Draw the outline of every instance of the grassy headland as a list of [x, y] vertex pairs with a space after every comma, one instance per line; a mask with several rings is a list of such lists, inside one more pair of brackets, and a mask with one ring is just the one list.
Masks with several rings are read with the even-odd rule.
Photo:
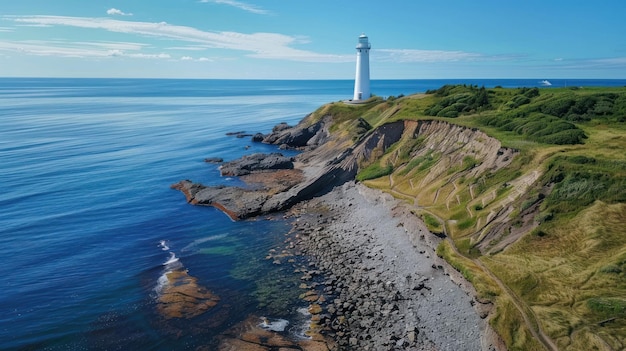
[[[376, 152], [361, 164], [357, 179], [415, 205], [415, 213], [423, 219], [432, 231], [447, 235], [437, 251], [476, 286], [480, 298], [494, 302], [496, 307], [491, 322], [511, 350], [613, 350], [626, 348], [626, 88], [552, 88], [488, 89], [464, 85], [450, 85], [422, 94], [390, 99], [373, 98], [363, 105], [328, 104], [311, 115], [312, 120], [331, 114], [335, 123], [331, 131], [350, 134], [355, 141], [364, 130], [354, 131], [348, 126], [375, 127], [398, 120], [412, 120], [421, 125], [438, 122], [460, 126], [456, 129], [444, 129], [438, 125], [431, 128], [432, 134], [422, 133], [403, 138], [387, 150]], [[499, 161], [488, 161], [489, 155], [512, 149], [511, 156]]]

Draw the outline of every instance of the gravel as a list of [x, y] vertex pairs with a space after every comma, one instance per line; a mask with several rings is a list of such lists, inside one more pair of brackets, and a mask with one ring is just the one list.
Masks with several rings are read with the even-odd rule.
[[435, 248], [441, 239], [428, 232], [425, 226], [410, 210], [409, 206], [382, 192], [354, 183], [347, 183], [322, 196], [299, 204], [292, 211], [297, 218], [294, 225], [295, 243], [312, 261], [303, 277], [303, 281], [318, 276], [322, 279], [320, 287], [328, 298], [320, 322], [343, 350], [499, 350], [493, 333], [485, 318], [486, 314], [474, 297], [475, 293], [470, 285], [452, 268], [435, 255]]

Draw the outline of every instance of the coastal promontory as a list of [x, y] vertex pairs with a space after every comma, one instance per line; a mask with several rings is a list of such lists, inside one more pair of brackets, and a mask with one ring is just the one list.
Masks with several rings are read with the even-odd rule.
[[[375, 97], [357, 106], [336, 102], [320, 107], [295, 126], [278, 125], [263, 141], [302, 151], [291, 159], [278, 154], [254, 155], [221, 167], [225, 174], [240, 176], [247, 186], [238, 187], [206, 186], [185, 180], [173, 186], [183, 192], [191, 204], [216, 206], [236, 220], [299, 207], [302, 213], [320, 212], [327, 222], [318, 223], [319, 230], [305, 229], [299, 244], [312, 255], [322, 257], [319, 263], [330, 277], [329, 288], [341, 297], [344, 284], [376, 284], [379, 276], [383, 290], [394, 284], [398, 299], [386, 298], [378, 302], [386, 307], [369, 310], [349, 307], [366, 301], [348, 293], [324, 307], [330, 309], [321, 326], [343, 346], [354, 349], [448, 349], [444, 327], [458, 315], [437, 303], [456, 304], [446, 297], [433, 302], [430, 307], [447, 318], [440, 321], [407, 301], [424, 301], [429, 283], [422, 267], [405, 266], [402, 262], [417, 262], [413, 257], [428, 256], [435, 271], [440, 269], [467, 294], [476, 314], [489, 322], [478, 329], [483, 343], [471, 349], [568, 350], [614, 350], [626, 347], [626, 237], [626, 88], [486, 88], [469, 85], [450, 85], [422, 94], [386, 99]], [[341, 213], [349, 212], [350, 201], [371, 202], [384, 196], [371, 194], [383, 192], [397, 203], [386, 210], [388, 221], [404, 231], [390, 231], [391, 238], [372, 234], [385, 226], [362, 227], [359, 231], [367, 260], [382, 257], [385, 264], [370, 264], [360, 256], [338, 262], [343, 253], [358, 249], [348, 244], [357, 238], [343, 235], [353, 223]], [[357, 199], [350, 189], [355, 180], [367, 196]], [[381, 324], [379, 314], [388, 315], [396, 312], [405, 319], [392, 318]], [[337, 265], [359, 272], [352, 281]], [[336, 255], [322, 249], [329, 243], [340, 250]], [[402, 209], [402, 221], [394, 222], [392, 212]], [[407, 239], [407, 248], [389, 249]], [[378, 337], [392, 332], [396, 339]], [[445, 296], [443, 289], [433, 296]], [[397, 321], [412, 325], [399, 327]], [[381, 248], [378, 255], [371, 247]]]

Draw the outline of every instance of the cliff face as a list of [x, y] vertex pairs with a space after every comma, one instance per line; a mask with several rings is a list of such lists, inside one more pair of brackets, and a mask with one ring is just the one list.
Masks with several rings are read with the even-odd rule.
[[516, 238], [504, 239], [511, 233], [502, 228], [511, 226], [509, 215], [514, 211], [516, 202], [538, 178], [540, 174], [537, 170], [523, 175], [506, 169], [518, 153], [515, 149], [503, 148], [500, 141], [487, 135], [482, 131], [440, 121], [399, 121], [379, 127], [354, 149], [352, 160], [366, 169], [373, 164], [385, 164], [392, 170], [387, 176], [365, 181], [369, 185], [389, 192], [414, 204], [418, 212], [430, 214], [443, 222], [440, 232], [455, 237], [467, 235], [472, 245], [484, 252], [503, 249]]
[[[328, 115], [314, 122], [308, 117], [295, 127], [278, 126], [265, 140], [278, 143], [284, 146], [304, 148], [304, 152], [298, 155], [290, 166], [291, 170], [261, 169], [262, 174], [250, 189], [238, 188], [208, 187], [188, 181], [183, 181], [173, 186], [186, 194], [188, 203], [215, 206], [236, 220], [285, 209], [298, 202], [325, 192], [342, 183], [353, 180], [358, 172], [372, 163], [383, 162], [393, 166], [394, 171], [389, 177], [373, 181], [375, 186], [387, 188], [394, 194], [412, 200], [419, 206], [435, 206], [443, 201], [448, 209], [465, 202], [467, 195], [474, 201], [480, 200], [484, 205], [497, 196], [479, 196], [476, 181], [507, 166], [516, 154], [515, 150], [502, 148], [500, 142], [480, 131], [439, 121], [398, 121], [385, 124], [373, 129], [362, 119], [343, 122], [340, 130], [359, 130], [359, 134], [329, 131], [334, 119]], [[490, 212], [489, 218], [483, 219], [476, 225], [484, 226], [500, 219], [511, 210], [502, 210], [508, 205], [504, 202]], [[288, 182], [276, 182], [294, 172], [299, 175], [296, 180]], [[242, 158], [242, 167], [250, 174], [246, 158]], [[231, 163], [228, 168], [232, 174], [237, 166]], [[375, 183], [388, 182], [384, 186]]]

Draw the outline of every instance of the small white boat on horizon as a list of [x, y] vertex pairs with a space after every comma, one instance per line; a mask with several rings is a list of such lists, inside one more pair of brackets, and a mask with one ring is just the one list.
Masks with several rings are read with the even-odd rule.
[[542, 86], [552, 86], [552, 83], [550, 81], [546, 80], [543, 80], [540, 82]]

